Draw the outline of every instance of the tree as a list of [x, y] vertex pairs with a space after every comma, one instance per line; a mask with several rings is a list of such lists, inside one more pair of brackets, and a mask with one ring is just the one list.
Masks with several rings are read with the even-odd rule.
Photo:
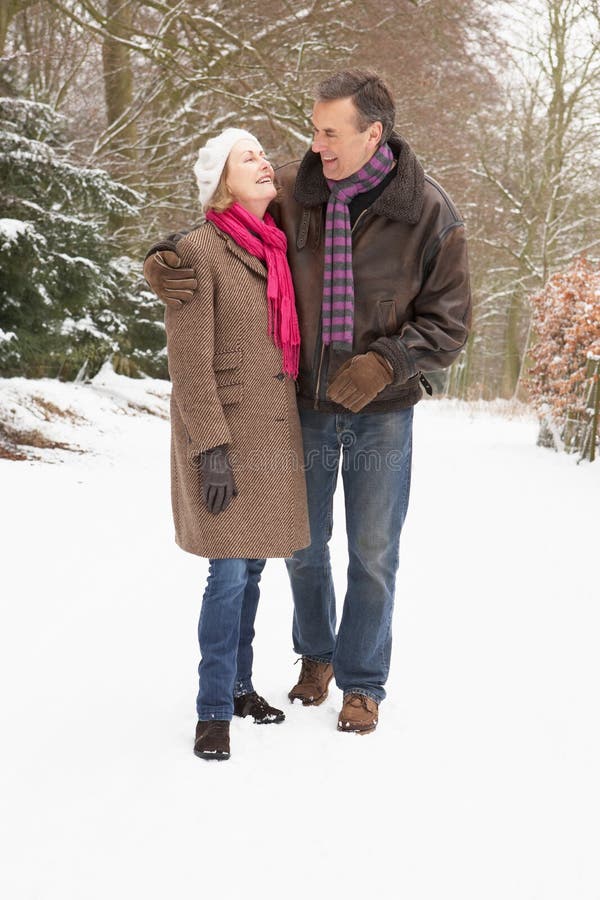
[[[148, 209], [147, 227], [162, 230], [190, 222], [190, 196], [196, 196], [191, 173], [194, 155], [201, 143], [228, 125], [244, 125], [258, 134], [276, 164], [299, 156], [306, 148], [311, 127], [308, 120], [314, 85], [333, 69], [353, 65], [374, 65], [389, 79], [399, 100], [399, 125], [424, 157], [446, 181], [464, 184], [464, 159], [471, 145], [468, 122], [474, 123], [474, 112], [491, 82], [473, 47], [485, 50], [488, 0], [430, 0], [420, 3], [409, 0], [312, 0], [298, 7], [285, 0], [244, 0], [237, 4], [216, 4], [210, 0], [155, 0], [151, 3], [122, 4], [115, 0], [50, 0], [46, 3], [102, 45], [104, 53], [120, 54], [104, 72], [105, 93], [114, 101], [105, 123], [96, 121], [88, 152], [95, 161], [133, 186], [147, 185]], [[129, 155], [118, 169], [115, 142], [128, 134]], [[115, 74], [116, 90], [108, 83], [107, 70]]]
[[531, 292], [543, 284], [551, 273], [565, 266], [577, 254], [592, 254], [599, 245], [600, 215], [595, 198], [600, 184], [600, 164], [597, 153], [597, 111], [600, 106], [600, 46], [597, 21], [593, 15], [593, 4], [585, 0], [544, 0], [540, 19], [535, 10], [526, 10], [532, 25], [523, 24], [524, 41], [515, 47], [512, 69], [513, 76], [502, 116], [497, 111], [494, 121], [486, 110], [481, 117], [478, 164], [471, 170], [485, 184], [494, 231], [488, 228], [475, 239], [488, 251], [488, 276], [485, 286], [487, 297], [478, 311], [478, 324], [485, 315], [488, 321], [487, 337], [500, 351], [502, 365], [502, 392], [506, 397], [515, 394], [523, 369], [529, 340], [530, 310], [527, 299]]
[[110, 213], [133, 215], [142, 198], [98, 169], [79, 167], [68, 160], [62, 132], [64, 122], [46, 105], [24, 100], [0, 98], [0, 110], [0, 252], [0, 368], [6, 373], [33, 376], [48, 375], [72, 378], [86, 361], [93, 372], [111, 352], [131, 355], [130, 332], [135, 327], [148, 330], [138, 349], [159, 352], [165, 337], [156, 322], [148, 323], [147, 301], [134, 295], [135, 275], [131, 262], [119, 256], [106, 228]]

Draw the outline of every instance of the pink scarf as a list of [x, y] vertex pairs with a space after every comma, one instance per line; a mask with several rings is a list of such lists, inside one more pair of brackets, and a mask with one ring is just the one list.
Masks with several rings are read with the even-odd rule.
[[276, 346], [282, 351], [284, 373], [296, 380], [298, 376], [300, 337], [295, 304], [295, 295], [289, 266], [286, 255], [287, 241], [285, 234], [276, 225], [270, 214], [266, 213], [262, 221], [236, 202], [221, 214], [209, 209], [205, 216], [221, 230], [231, 236], [238, 245], [267, 264], [268, 331]]

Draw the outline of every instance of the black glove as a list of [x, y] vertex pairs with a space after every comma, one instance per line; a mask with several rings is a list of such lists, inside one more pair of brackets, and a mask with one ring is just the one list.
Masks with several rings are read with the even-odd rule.
[[203, 499], [208, 509], [213, 515], [217, 515], [225, 510], [238, 492], [235, 483], [233, 472], [228, 458], [226, 445], [220, 445], [203, 452], [199, 457], [199, 466], [202, 478]]

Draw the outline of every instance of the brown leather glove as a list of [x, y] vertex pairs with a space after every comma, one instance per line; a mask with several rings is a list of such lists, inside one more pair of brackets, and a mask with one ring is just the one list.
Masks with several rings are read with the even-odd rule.
[[173, 308], [180, 308], [183, 302], [190, 300], [197, 287], [197, 283], [194, 270], [189, 268], [179, 268], [181, 264], [180, 258], [175, 252], [168, 250], [161, 250], [151, 255], [145, 260], [143, 270], [144, 277], [151, 288], [164, 303]]
[[369, 351], [365, 354], [358, 355], [347, 361], [340, 367], [327, 391], [327, 399], [344, 406], [354, 412], [358, 412], [371, 401], [389, 384], [393, 381], [393, 373], [391, 365], [381, 356], [373, 351]]

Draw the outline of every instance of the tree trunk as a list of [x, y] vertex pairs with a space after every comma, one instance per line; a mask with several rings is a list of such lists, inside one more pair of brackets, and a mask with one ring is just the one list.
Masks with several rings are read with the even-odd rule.
[[17, 14], [32, 5], [33, 0], [3, 0], [0, 3], [0, 57], [4, 56], [9, 27], [12, 20]]
[[521, 369], [521, 350], [520, 346], [521, 338], [520, 331], [521, 311], [519, 298], [517, 294], [512, 295], [507, 315], [504, 366], [502, 384], [502, 396], [507, 399], [511, 399], [514, 395]]
[[10, 11], [12, 3], [0, 4], [0, 56], [4, 56], [4, 51], [10, 18]]
[[[128, 121], [133, 97], [133, 78], [129, 48], [117, 39], [131, 37], [132, 5], [121, 0], [106, 0], [106, 29], [102, 49], [104, 88], [108, 135], [112, 135], [107, 146], [111, 161], [110, 168], [112, 175], [120, 180], [135, 186], [137, 128], [134, 122]], [[112, 213], [109, 218], [109, 227], [113, 233], [127, 226], [127, 220], [123, 215]]]
[[105, 102], [108, 130], [113, 132], [109, 147], [112, 156], [116, 161], [115, 176], [125, 181], [129, 180], [135, 162], [137, 133], [135, 123], [128, 121], [133, 95], [133, 78], [129, 48], [118, 39], [131, 37], [132, 13], [132, 5], [121, 0], [106, 0], [106, 33], [104, 37], [102, 52]]

